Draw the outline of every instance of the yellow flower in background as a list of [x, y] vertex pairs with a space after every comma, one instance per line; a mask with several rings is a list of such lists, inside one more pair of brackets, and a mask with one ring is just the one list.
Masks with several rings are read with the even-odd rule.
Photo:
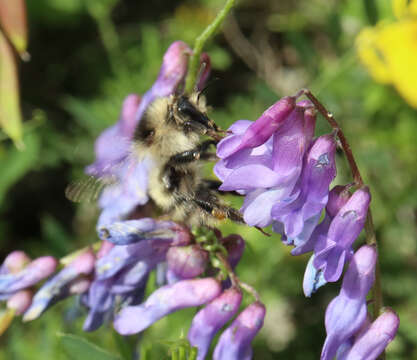
[[391, 23], [383, 22], [373, 27], [367, 28], [360, 32], [357, 38], [357, 45], [359, 57], [376, 81], [388, 84], [392, 84], [411, 106], [417, 107], [417, 4], [417, 0], [393, 0], [393, 11], [398, 20]]

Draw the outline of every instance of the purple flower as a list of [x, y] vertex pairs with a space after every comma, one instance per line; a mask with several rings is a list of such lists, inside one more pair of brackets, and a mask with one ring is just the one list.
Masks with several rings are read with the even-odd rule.
[[198, 351], [197, 360], [204, 360], [209, 349], [212, 340], [216, 333], [235, 315], [239, 308], [242, 298], [241, 292], [233, 287], [226, 290], [216, 298], [209, 303], [194, 316], [188, 335], [188, 339], [192, 347], [197, 347]]
[[317, 291], [321, 287], [323, 286], [328, 282], [324, 279], [323, 272], [316, 269], [313, 264], [314, 258], [313, 254], [308, 261], [304, 275], [303, 282], [303, 291], [306, 297], [311, 297], [311, 295]]
[[250, 360], [252, 357], [252, 353], [251, 342], [263, 325], [265, 314], [265, 306], [259, 302], [255, 302], [244, 309], [232, 323], [223, 333], [220, 337], [217, 345], [214, 350], [213, 359], [216, 360]]
[[[130, 144], [135, 130], [147, 108], [156, 98], [168, 96], [176, 92], [178, 86], [183, 83], [187, 71], [188, 61], [191, 50], [183, 41], [176, 41], [169, 47], [164, 56], [162, 65], [157, 79], [151, 88], [145, 93], [141, 99], [136, 95], [129, 95], [124, 102], [120, 119], [115, 125], [105, 130], [98, 138], [95, 145], [96, 161], [85, 170], [88, 174], [99, 177], [106, 176], [117, 183], [105, 189], [99, 198], [99, 205], [102, 210], [98, 223], [98, 228], [126, 218], [139, 205], [144, 205], [148, 200], [147, 192], [148, 172], [153, 165], [150, 159], [146, 158], [140, 159], [134, 156], [130, 156]], [[200, 61], [205, 64], [199, 86], [203, 86], [203, 82], [207, 77], [210, 70], [210, 61], [207, 54], [203, 54]]]
[[296, 245], [291, 254], [297, 255], [300, 250], [309, 239], [319, 220], [322, 210], [327, 205], [329, 190], [329, 185], [336, 175], [335, 155], [336, 145], [333, 135], [323, 135], [316, 139], [311, 146], [304, 160], [303, 170], [300, 179], [290, 195], [283, 199], [273, 205], [271, 213], [274, 220], [274, 231], [283, 234], [283, 241], [289, 245]]
[[363, 187], [355, 192], [346, 203], [338, 212], [330, 224], [327, 236], [323, 236], [318, 239], [314, 252], [315, 254], [314, 264], [315, 268], [323, 271], [326, 281], [331, 282], [337, 281], [342, 273], [345, 262], [350, 260], [352, 250], [352, 245], [360, 233], [364, 225], [366, 218], [371, 197], [367, 187]]
[[374, 270], [377, 256], [375, 248], [371, 246], [365, 245], [360, 248], [354, 255], [350, 263], [347, 271], [344, 277], [340, 293], [329, 305], [326, 310], [325, 323], [327, 335], [322, 351], [321, 360], [331, 360], [336, 354], [338, 348], [356, 333], [361, 327], [366, 319], [367, 313], [366, 297], [374, 281]]
[[23, 317], [23, 321], [30, 321], [37, 318], [52, 305], [58, 301], [70, 295], [69, 288], [72, 282], [76, 280], [81, 276], [90, 274], [94, 270], [95, 256], [91, 249], [76, 257], [73, 261], [45, 283], [36, 293], [33, 298], [32, 303], [28, 310], [25, 313]]
[[120, 164], [119, 169], [115, 170], [114, 175], [117, 179], [116, 183], [105, 188], [100, 196], [98, 203], [102, 210], [97, 223], [97, 229], [100, 234], [100, 228], [124, 219], [135, 210], [137, 206], [146, 204], [149, 198], [147, 194], [148, 180], [148, 173], [153, 165], [151, 160], [147, 158], [139, 161], [133, 157], [131, 157]]
[[391, 309], [387, 308], [369, 327], [358, 336], [355, 337], [355, 341], [353, 345], [343, 358], [339, 360], [375, 360], [383, 351], [394, 338], [397, 332], [399, 325], [399, 316]]
[[176, 227], [174, 223], [167, 221], [158, 221], [151, 218], [144, 218], [136, 220], [130, 220], [115, 222], [102, 226], [98, 228], [99, 237], [118, 245], [126, 245], [149, 239], [153, 239], [157, 238], [164, 239], [173, 239], [176, 235], [174, 231]]
[[136, 306], [130, 306], [123, 308], [114, 321], [114, 327], [121, 335], [128, 335], [140, 332], [148, 327], [161, 318], [173, 312], [184, 308], [191, 307], [200, 306], [210, 301], [219, 295], [221, 288], [219, 282], [212, 278], [206, 278], [202, 279], [196, 279], [180, 281], [172, 285], [167, 285], [160, 288], [150, 295], [148, 299], [143, 304]]
[[95, 276], [87, 294], [83, 295], [83, 303], [90, 310], [84, 325], [84, 331], [94, 331], [103, 324], [103, 322], [112, 318], [117, 297], [119, 303], [125, 305], [136, 305], [142, 301], [149, 273], [159, 264], [165, 261], [170, 246], [185, 245], [190, 242], [190, 235], [188, 231], [176, 224], [169, 222], [161, 222], [151, 219], [141, 219], [116, 223], [106, 228], [108, 238], [119, 243], [131, 243], [127, 245], [110, 246], [111, 242], [105, 241], [99, 252], [100, 256], [95, 265]]
[[208, 253], [200, 248], [200, 246], [196, 245], [191, 245], [187, 246], [178, 246], [170, 247], [167, 253], [167, 261], [168, 269], [174, 273], [177, 278], [182, 279], [188, 279], [196, 277], [202, 274], [206, 267], [208, 260]]
[[114, 171], [113, 166], [118, 164], [128, 156], [130, 140], [132, 139], [134, 131], [147, 108], [156, 98], [167, 96], [175, 92], [179, 84], [183, 81], [187, 71], [188, 58], [191, 53], [191, 49], [184, 43], [180, 41], [175, 41], [167, 50], [164, 56], [162, 65], [157, 80], [148, 92], [141, 98], [135, 94], [128, 95], [124, 101], [120, 118], [117, 123], [103, 132], [98, 138], [95, 145], [96, 161], [86, 169], [87, 173], [96, 176], [113, 175]]
[[[344, 206], [351, 196], [349, 192], [350, 185], [345, 186], [336, 186], [330, 191], [324, 219], [314, 230], [309, 239], [302, 245], [297, 248], [296, 256], [297, 255], [308, 252], [313, 250], [318, 241], [323, 241], [319, 239], [327, 237], [327, 236], [330, 225], [333, 219], [341, 208]], [[303, 283], [303, 289], [306, 297], [310, 297], [312, 293], [316, 292], [319, 288], [328, 282], [324, 279], [323, 270], [317, 270], [314, 266], [314, 253], [310, 259], [306, 268]]]
[[22, 270], [26, 265], [30, 263], [31, 260], [24, 251], [13, 251], [5, 258], [3, 263], [0, 267], [0, 275], [12, 273], [16, 273]]
[[114, 166], [117, 166], [128, 155], [130, 143], [132, 137], [137, 123], [136, 118], [136, 114], [141, 101], [141, 97], [135, 94], [129, 94], [124, 100], [120, 116], [118, 122], [114, 125], [106, 129], [97, 139], [95, 143], [95, 147], [96, 161], [86, 168], [86, 172], [91, 175], [98, 176], [111, 175], [115, 170]]
[[[57, 264], [57, 260], [51, 256], [43, 256], [32, 261], [21, 270], [15, 273], [0, 274], [0, 297], [5, 298], [18, 291], [31, 287], [49, 276], [55, 271]], [[17, 267], [24, 266], [26, 259], [25, 260]], [[6, 268], [10, 268], [7, 265]], [[14, 270], [17, 270], [16, 266]]]
[[219, 143], [217, 154], [221, 159], [229, 157], [239, 151], [249, 148], [254, 148], [264, 144], [286, 121], [288, 117], [295, 107], [295, 97], [284, 97], [266, 110], [258, 120], [250, 124], [250, 126], [246, 128], [244, 133], [240, 135], [226, 138]]
[[301, 173], [304, 154], [310, 144], [314, 132], [315, 122], [315, 114], [310, 103], [305, 101], [295, 104], [295, 98], [283, 98], [269, 109], [254, 123], [242, 120], [235, 123], [229, 130], [232, 134], [221, 141], [218, 146], [217, 154], [222, 159], [215, 165], [215, 173], [223, 182], [219, 190], [230, 191], [234, 190], [246, 194], [245, 200], [242, 210], [246, 224], [263, 227], [272, 223], [271, 212], [272, 205], [289, 196]]

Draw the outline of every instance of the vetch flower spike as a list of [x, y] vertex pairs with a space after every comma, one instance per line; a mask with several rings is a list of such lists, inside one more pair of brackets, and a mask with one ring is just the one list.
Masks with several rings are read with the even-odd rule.
[[203, 305], [217, 297], [221, 291], [221, 287], [218, 281], [212, 278], [205, 278], [203, 279], [196, 279], [180, 281], [172, 285], [167, 285], [160, 288], [150, 295], [148, 299], [143, 304], [136, 306], [129, 306], [122, 309], [115, 319], [114, 324], [115, 329], [122, 335], [129, 335], [141, 332], [158, 320], [167, 315], [175, 311], [185, 308], [199, 306]]
[[325, 318], [325, 323], [327, 335], [322, 351], [321, 360], [331, 360], [336, 354], [338, 348], [358, 331], [366, 320], [367, 312], [366, 297], [374, 281], [374, 272], [377, 256], [375, 248], [371, 246], [366, 245], [359, 248], [352, 258], [347, 271], [344, 277], [340, 293], [327, 307]]
[[227, 329], [223, 333], [220, 337], [218, 343], [215, 348], [213, 356], [213, 360], [250, 360], [252, 357], [252, 351], [251, 342], [263, 325], [265, 314], [265, 307], [262, 303], [258, 302], [253, 303], [243, 310]]
[[198, 348], [197, 360], [204, 360], [208, 351], [212, 340], [217, 332], [235, 315], [239, 308], [242, 298], [241, 292], [236, 288], [233, 287], [226, 290], [197, 313], [193, 319], [188, 335], [188, 339], [191, 345]]

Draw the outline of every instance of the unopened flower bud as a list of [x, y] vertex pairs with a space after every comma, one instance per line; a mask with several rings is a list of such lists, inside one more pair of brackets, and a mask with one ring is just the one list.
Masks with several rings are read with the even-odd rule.
[[53, 304], [71, 294], [70, 293], [69, 288], [73, 281], [81, 276], [90, 274], [94, 270], [95, 256], [92, 250], [90, 249], [77, 256], [70, 264], [65, 267], [53, 277], [48, 280], [35, 294], [30, 308], [24, 313], [23, 321], [30, 321], [37, 318]]
[[31, 305], [33, 293], [29, 290], [22, 290], [17, 292], [10, 297], [7, 302], [7, 308], [15, 310], [15, 315], [20, 315], [24, 313], [29, 307]]
[[74, 281], [70, 283], [69, 288], [69, 294], [82, 294], [86, 292], [89, 288], [91, 284], [92, 281], [90, 279], [86, 278], [78, 278], [80, 279], [75, 279]]
[[326, 211], [332, 218], [336, 216], [336, 215], [339, 211], [347, 202], [351, 196], [351, 195], [348, 190], [350, 186], [348, 185], [343, 186], [341, 185], [337, 185], [329, 192], [329, 196], [327, 205], [326, 206]]
[[251, 359], [252, 353], [251, 342], [263, 325], [265, 314], [265, 306], [259, 302], [255, 302], [244, 309], [232, 323], [223, 333], [220, 337], [217, 345], [214, 351], [213, 358], [215, 360], [234, 360]]
[[242, 298], [241, 292], [233, 287], [226, 290], [216, 298], [209, 303], [195, 315], [188, 333], [188, 339], [191, 345], [198, 348], [198, 352], [197, 360], [204, 360], [209, 349], [211, 341], [217, 332], [235, 315], [239, 308]]
[[2, 268], [2, 272], [7, 273], [16, 273], [23, 269], [31, 260], [24, 251], [13, 251], [6, 257], [3, 263]]
[[399, 325], [399, 317], [393, 310], [388, 308], [380, 315], [360, 337], [356, 339], [352, 347], [344, 360], [355, 360], [359, 359], [364, 360], [376, 360], [386, 347], [394, 338], [397, 332]]
[[200, 248], [198, 245], [191, 245], [189, 246], [175, 246], [170, 248], [167, 253], [167, 260], [168, 268], [173, 271], [176, 276], [183, 279], [188, 279], [196, 277], [202, 274], [204, 271], [208, 261], [208, 253]]
[[232, 268], [235, 268], [239, 262], [243, 254], [245, 247], [245, 242], [241, 236], [237, 234], [232, 234], [222, 239], [222, 244], [226, 249], [228, 253], [228, 255], [227, 259], [229, 263]]
[[24, 268], [20, 271], [14, 274], [10, 274], [0, 275], [0, 294], [14, 293], [15, 292], [29, 287], [36, 284], [43, 279], [51, 275], [55, 270], [57, 266], [57, 260], [51, 256], [44, 256], [36, 259], [31, 262]]
[[188, 45], [181, 41], [174, 41], [169, 47], [164, 55], [162, 65], [157, 79], [151, 90], [157, 91], [159, 96], [166, 96], [170, 95], [184, 78], [187, 72], [188, 63], [189, 57], [192, 52]]
[[175, 311], [185, 308], [199, 306], [205, 304], [218, 296], [221, 291], [221, 287], [218, 281], [212, 278], [205, 278], [203, 279], [193, 279], [180, 281], [172, 285], [167, 285], [160, 288], [150, 295], [148, 299], [143, 304], [136, 306], [129, 306], [122, 309], [115, 319], [114, 324], [116, 331], [123, 335], [128, 335], [140, 332], [148, 327], [161, 318]]
[[92, 250], [87, 250], [74, 259], [68, 266], [73, 267], [79, 275], [80, 274], [87, 275], [91, 273], [94, 269], [96, 258]]

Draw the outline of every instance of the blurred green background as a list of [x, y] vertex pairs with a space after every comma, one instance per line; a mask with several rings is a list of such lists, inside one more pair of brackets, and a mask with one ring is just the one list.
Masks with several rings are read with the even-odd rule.
[[[128, 0], [27, 0], [30, 61], [19, 65], [25, 151], [19, 151], [0, 133], [0, 241], [2, 258], [13, 249], [23, 249], [33, 257], [50, 253], [58, 257], [96, 241], [94, 227], [98, 210], [91, 205], [75, 205], [65, 199], [64, 190], [67, 184], [82, 173], [84, 166], [93, 161], [93, 140], [105, 128], [117, 120], [123, 98], [131, 92], [143, 94], [156, 79], [163, 53], [172, 41], [181, 39], [192, 45], [195, 38], [213, 18], [224, 2], [219, 0], [148, 1]], [[396, 21], [390, 3], [383, 0], [345, 1], [311, 0], [307, 1], [241, 0], [225, 27], [205, 49], [212, 57], [214, 81], [207, 91], [208, 100], [213, 108], [211, 115], [221, 127], [226, 128], [237, 119], [255, 120], [265, 109], [283, 95], [291, 95], [304, 86], [310, 88], [335, 115], [350, 141], [363, 175], [372, 192], [372, 208], [379, 243], [384, 302], [399, 313], [401, 321], [399, 334], [388, 350], [388, 359], [417, 359], [417, 255], [416, 251], [417, 177], [417, 112], [391, 86], [376, 83], [358, 58], [354, 40], [362, 29], [381, 21]], [[303, 298], [302, 279], [308, 256], [292, 257], [277, 235], [268, 238], [249, 228], [225, 223], [223, 233], [239, 232], [249, 244], [238, 270], [240, 277], [258, 290], [267, 308], [265, 326], [254, 341], [254, 359], [318, 359], [325, 336], [324, 323], [325, 307], [338, 291], [340, 283], [327, 285], [310, 299]], [[63, 349], [57, 332], [86, 335], [81, 330], [84, 315], [73, 298], [60, 304], [32, 323], [22, 324], [17, 320], [0, 339], [0, 360], [72, 359]], [[169, 347], [164, 342], [178, 339], [187, 332], [194, 310], [179, 312], [158, 322], [141, 339], [142, 359], [169, 359]], [[116, 355], [124, 352], [119, 338], [109, 325], [85, 337]], [[344, 158], [339, 154], [337, 183], [351, 182]], [[317, 127], [317, 134], [328, 132], [329, 128], [321, 118]], [[230, 199], [237, 207], [239, 200]]]

